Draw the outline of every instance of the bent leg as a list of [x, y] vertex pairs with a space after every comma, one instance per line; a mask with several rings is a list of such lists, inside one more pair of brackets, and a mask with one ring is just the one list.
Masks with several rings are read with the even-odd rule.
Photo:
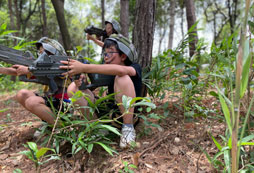
[[[135, 88], [133, 83], [130, 77], [131, 76], [126, 75], [121, 77], [117, 76], [115, 77], [114, 88], [114, 92], [118, 94], [115, 97], [117, 103], [122, 103], [122, 96], [125, 95], [132, 98], [136, 97]], [[128, 111], [131, 113], [123, 115], [123, 123], [126, 124], [133, 124], [133, 116], [134, 108], [132, 108]], [[121, 113], [124, 113], [124, 108], [121, 104], [119, 107]]]
[[16, 96], [16, 99], [21, 105], [27, 109], [27, 107], [25, 105], [26, 100], [30, 97], [33, 96], [37, 96], [34, 94], [35, 93], [31, 91], [26, 89], [23, 89], [19, 91], [18, 92]]
[[26, 99], [25, 104], [25, 108], [37, 116], [41, 119], [45, 121], [50, 124], [54, 124], [55, 120], [54, 115], [50, 108], [49, 107], [45, 105], [45, 101], [42, 97], [36, 96], [30, 96], [30, 97]]

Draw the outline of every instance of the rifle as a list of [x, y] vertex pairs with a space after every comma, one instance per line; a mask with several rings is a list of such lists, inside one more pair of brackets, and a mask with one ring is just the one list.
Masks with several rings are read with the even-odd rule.
[[94, 34], [95, 35], [98, 37], [105, 36], [107, 35], [105, 30], [103, 30], [99, 28], [97, 28], [93, 26], [90, 26], [86, 28], [85, 27], [84, 32], [89, 34], [92, 35]]
[[2, 45], [0, 45], [0, 61], [3, 61], [7, 63], [13, 64], [17, 64], [27, 66], [32, 65], [32, 64], [35, 59], [31, 52], [27, 51], [25, 52], [18, 50], [13, 49]]
[[[30, 79], [25, 76], [20, 76], [19, 79], [25, 82], [33, 82], [49, 86], [50, 93], [55, 93], [58, 89], [58, 87], [63, 87], [64, 81], [61, 74], [67, 71], [66, 69], [60, 69], [59, 66], [63, 65], [59, 62], [62, 60], [67, 62], [71, 57], [59, 55], [47, 55], [46, 52], [42, 53], [36, 60], [30, 52], [24, 52], [16, 50], [0, 45], [0, 60], [12, 64], [18, 64], [28, 66], [29, 71], [31, 71], [35, 77], [35, 79]], [[106, 86], [112, 84], [114, 76], [98, 74], [88, 74], [88, 78], [89, 77], [92, 84], [86, 85], [82, 82], [81, 90], [88, 89], [93, 89], [102, 86]]]
[[[63, 76], [61, 74], [67, 71], [66, 69], [60, 69], [59, 66], [64, 65], [60, 63], [61, 59], [63, 61], [68, 61], [71, 57], [59, 55], [52, 55], [48, 56], [45, 51], [33, 64], [33, 65], [29, 66], [29, 71], [31, 71], [36, 78], [33, 82], [40, 83], [40, 82], [47, 83], [49, 86], [51, 92], [54, 93], [59, 89], [57, 88], [63, 86], [64, 82], [61, 77]], [[94, 89], [98, 87], [104, 86], [108, 86], [114, 82], [114, 76], [108, 75], [99, 74], [95, 74], [89, 73], [88, 76], [91, 82], [91, 84], [86, 85], [83, 81], [82, 84], [79, 88], [81, 90], [90, 89]], [[75, 76], [75, 80], [79, 78], [80, 74]], [[79, 61], [83, 61], [81, 60], [79, 59]], [[84, 62], [82, 63], [86, 63], [88, 62]]]

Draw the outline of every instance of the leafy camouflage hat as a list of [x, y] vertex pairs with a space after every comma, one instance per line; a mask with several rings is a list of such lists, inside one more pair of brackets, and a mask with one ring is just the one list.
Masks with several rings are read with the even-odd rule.
[[115, 41], [117, 44], [120, 50], [126, 55], [127, 55], [127, 56], [132, 63], [134, 63], [138, 61], [138, 57], [137, 52], [134, 45], [130, 42], [127, 38], [120, 34], [113, 34], [108, 38], [106, 39], [110, 40]]
[[38, 50], [41, 45], [46, 51], [47, 51], [53, 54], [54, 55], [66, 55], [66, 53], [62, 45], [57, 41], [53, 39], [51, 39], [47, 37], [42, 37], [39, 41], [35, 43]]
[[114, 30], [119, 34], [121, 30], [119, 23], [115, 20], [107, 20], [106, 22], [105, 20], [105, 25], [108, 23], [112, 24]]

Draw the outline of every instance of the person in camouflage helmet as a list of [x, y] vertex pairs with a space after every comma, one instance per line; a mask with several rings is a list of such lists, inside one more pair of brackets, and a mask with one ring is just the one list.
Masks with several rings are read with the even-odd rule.
[[91, 40], [97, 44], [98, 45], [102, 47], [103, 47], [105, 39], [109, 37], [111, 36], [109, 35], [116, 34], [120, 34], [121, 29], [119, 23], [115, 20], [109, 20], [105, 21], [105, 29], [106, 35], [104, 36], [103, 37], [101, 41], [100, 38], [97, 38], [89, 34], [87, 34], [87, 40]]
[[55, 55], [65, 55], [65, 56], [67, 55], [62, 45], [57, 41], [53, 39], [51, 39], [47, 37], [42, 37], [39, 41], [35, 43], [35, 44], [37, 48], [37, 50], [40, 50], [41, 46], [48, 54]]
[[[124, 108], [121, 104], [117, 105], [122, 102], [122, 96], [125, 95], [132, 98], [141, 96], [142, 78], [142, 73], [141, 66], [137, 62], [137, 53], [133, 44], [131, 44], [129, 40], [120, 34], [116, 35], [114, 34], [105, 40], [103, 48], [103, 55], [105, 64], [83, 64], [76, 60], [60, 61], [67, 66], [60, 66], [60, 68], [65, 69], [69, 69], [68, 74], [73, 75], [81, 73], [96, 73], [115, 76], [113, 84], [108, 86], [108, 94], [116, 93], [115, 97], [115, 101], [110, 105], [106, 106], [119, 112], [121, 116], [124, 112]], [[123, 119], [123, 123], [121, 132], [122, 134], [120, 141], [120, 147], [123, 148], [127, 147], [131, 142], [135, 141], [136, 136], [133, 124], [134, 111], [133, 107], [128, 114], [124, 114]], [[78, 88], [81, 84], [81, 78], [80, 80], [72, 82], [68, 88], [68, 93], [69, 97], [72, 97], [72, 93], [78, 92]], [[87, 101], [83, 98], [75, 102], [81, 106], [87, 106]], [[94, 95], [90, 94], [90, 98], [94, 98]], [[89, 93], [86, 89], [84, 92]], [[98, 118], [101, 114], [97, 114]], [[62, 75], [68, 75], [66, 73]]]
[[[26, 89], [22, 89], [17, 93], [16, 98], [19, 103], [25, 108], [29, 111], [37, 116], [42, 120], [48, 123], [49, 124], [54, 124], [55, 118], [51, 115], [55, 115], [54, 114], [51, 109], [51, 104], [52, 103], [55, 109], [59, 111], [62, 95], [64, 95], [63, 101], [69, 102], [67, 92], [63, 93], [63, 88], [59, 87], [57, 92], [52, 95], [49, 95], [47, 91], [45, 90], [43, 95], [41, 96], [38, 94]], [[48, 37], [43, 37], [37, 42], [35, 44], [37, 48], [38, 52], [39, 55], [45, 52], [49, 55], [66, 55], [65, 51], [61, 44], [55, 40], [47, 38]], [[31, 72], [29, 72], [28, 67], [19, 65], [12, 66], [16, 69], [17, 75], [27, 75], [33, 77]], [[35, 135], [36, 137], [41, 134], [36, 131]], [[50, 104], [49, 100], [53, 101], [51, 102]]]

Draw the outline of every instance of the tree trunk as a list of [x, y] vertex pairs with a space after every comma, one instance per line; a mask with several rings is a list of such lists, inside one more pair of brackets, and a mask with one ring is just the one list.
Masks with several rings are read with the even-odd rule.
[[9, 14], [10, 20], [11, 30], [14, 30], [15, 29], [13, 15], [12, 4], [12, 0], [8, 0], [8, 4]]
[[[39, 2], [39, 0], [36, 0], [36, 1], [33, 8], [32, 9], [32, 5], [31, 1], [29, 1], [29, 5], [28, 14], [24, 20], [22, 20], [22, 18], [21, 19], [22, 25], [22, 35], [25, 36], [26, 32], [27, 24], [31, 16], [36, 12], [37, 6]], [[20, 8], [22, 5], [23, 4], [20, 4]], [[22, 13], [20, 9], [20, 11], [22, 15]], [[22, 2], [23, 1], [19, 2], [22, 3]], [[21, 16], [19, 16], [21, 17], [23, 17]]]
[[63, 42], [63, 45], [66, 51], [67, 53], [69, 49], [70, 51], [71, 49], [71, 43], [70, 34], [69, 34], [67, 25], [65, 20], [64, 13], [64, 0], [51, 0], [52, 3], [54, 7], [56, 14], [57, 19], [61, 33]]
[[182, 39], [184, 39], [184, 29], [183, 25], [184, 21], [184, 7], [180, 7], [181, 17], [181, 23], [180, 21], [181, 31]]
[[[194, 25], [196, 21], [195, 11], [194, 0], [185, 0], [186, 14], [187, 18], [188, 30], [193, 26], [191, 25]], [[191, 33], [187, 33], [189, 34], [189, 54], [191, 58], [194, 55], [196, 47], [197, 42], [198, 38], [197, 40], [198, 35], [197, 37], [197, 31], [195, 27], [194, 29]]]
[[102, 23], [101, 24], [101, 28], [104, 28], [105, 24], [105, 0], [101, 0], [101, 19]]
[[174, 32], [175, 18], [175, 0], [171, 0], [170, 9], [170, 26], [169, 31], [170, 29], [169, 33], [168, 48], [168, 49], [172, 49], [174, 36]]
[[[152, 60], [152, 54], [153, 44], [155, 25], [155, 16], [156, 4], [156, 0], [136, 0], [135, 21], [133, 32], [133, 42], [137, 50], [139, 59], [138, 61], [142, 68], [146, 68], [150, 69], [151, 64]], [[143, 87], [142, 96], [146, 96], [146, 89], [147, 88]]]
[[233, 4], [231, 6], [231, 0], [227, 0], [227, 4], [228, 12], [229, 20], [231, 32], [231, 34], [233, 34], [235, 25], [235, 22], [238, 14], [237, 13], [237, 8], [238, 0], [233, 0]]
[[165, 26], [161, 28], [160, 27], [159, 36], [159, 43], [158, 54], [162, 53], [161, 52], [161, 48], [162, 42], [165, 36], [166, 32], [166, 26]]
[[[14, 0], [15, 11], [16, 21], [16, 29], [19, 31], [21, 27], [21, 13], [18, 6], [18, 0]], [[19, 35], [17, 31], [16, 36], [18, 36]]]
[[41, 0], [42, 15], [43, 19], [43, 32], [42, 30], [43, 36], [48, 36], [47, 24], [47, 20], [45, 6], [45, 0]]
[[126, 37], [128, 38], [129, 36], [129, 0], [121, 0], [120, 3], [120, 20], [121, 30], [121, 34], [122, 34]]
[[[11, 27], [10, 25], [12, 31], [13, 30], [15, 29], [13, 17], [12, 2], [12, 0], [8, 0], [8, 7], [9, 11], [10, 23]], [[11, 80], [15, 82], [16, 80], [16, 76], [11, 76]], [[15, 44], [16, 40], [15, 38], [14, 41], [14, 45], [16, 45], [16, 42]]]

